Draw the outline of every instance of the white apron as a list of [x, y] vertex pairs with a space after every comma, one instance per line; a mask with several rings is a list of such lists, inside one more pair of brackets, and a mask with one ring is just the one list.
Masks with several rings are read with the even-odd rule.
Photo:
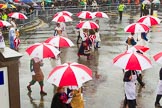
[[162, 80], [159, 80], [159, 82], [157, 88], [157, 94], [162, 95]]
[[126, 97], [128, 100], [132, 100], [136, 99], [136, 87], [135, 83], [137, 79], [137, 75], [135, 74], [136, 75], [132, 75], [132, 80], [128, 82], [125, 82], [125, 91]]

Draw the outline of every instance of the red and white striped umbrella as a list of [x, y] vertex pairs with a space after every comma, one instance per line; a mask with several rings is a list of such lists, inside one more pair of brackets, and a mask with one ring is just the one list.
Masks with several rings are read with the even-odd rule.
[[162, 52], [160, 52], [154, 56], [153, 57], [156, 62], [160, 64], [162, 64]]
[[152, 67], [151, 61], [145, 56], [141, 54], [135, 53], [129, 53], [125, 52], [127, 53], [123, 53], [119, 55], [113, 59], [113, 63], [114, 65], [126, 70], [144, 70]]
[[15, 12], [8, 14], [8, 16], [16, 19], [28, 19], [27, 16], [22, 13], [18, 12]]
[[0, 20], [0, 27], [8, 26], [12, 26], [11, 25], [9, 22]]
[[160, 19], [152, 16], [145, 16], [141, 17], [138, 21], [138, 22], [148, 25], [146, 26], [151, 26], [160, 24]]
[[86, 66], [81, 64], [75, 63], [64, 63], [64, 64], [57, 66], [51, 71], [48, 77], [48, 80], [46, 80], [50, 83], [54, 84], [59, 87], [60, 86], [80, 86], [84, 83], [90, 80], [92, 80], [92, 70]]
[[135, 33], [140, 33], [144, 32], [149, 31], [149, 27], [147, 25], [140, 23], [135, 23], [131, 24], [125, 27], [124, 31], [126, 32]]
[[98, 12], [100, 11], [96, 12], [91, 13], [98, 18], [109, 18], [107, 14], [103, 12]]
[[145, 52], [149, 50], [151, 48], [145, 47], [147, 46], [136, 45], [134, 46], [130, 48], [129, 48], [127, 52], [133, 52], [140, 51]]
[[60, 23], [58, 22], [69, 22], [73, 20], [70, 16], [64, 15], [59, 15], [55, 17], [54, 17], [52, 21]]
[[62, 16], [63, 15], [70, 16], [70, 18], [73, 14], [71, 12], [65, 11], [60, 11], [62, 12], [57, 12], [53, 17], [53, 18], [59, 15]]
[[89, 11], [83, 11], [78, 13], [77, 14], [76, 16], [80, 17], [78, 18], [87, 19], [92, 19], [96, 17]]
[[77, 23], [77, 28], [90, 29], [94, 29], [99, 28], [99, 25], [96, 23], [92, 21], [84, 21], [80, 22], [78, 25]]
[[49, 38], [44, 42], [49, 43], [55, 46], [56, 47], [61, 48], [65, 47], [69, 47], [74, 46], [73, 42], [69, 39], [65, 37], [61, 36], [53, 36]]
[[46, 58], [53, 57], [53, 58], [57, 57], [57, 55], [61, 52], [52, 45], [48, 43], [36, 43], [32, 45], [27, 48], [26, 51], [31, 57], [37, 57], [43, 59], [41, 58]]

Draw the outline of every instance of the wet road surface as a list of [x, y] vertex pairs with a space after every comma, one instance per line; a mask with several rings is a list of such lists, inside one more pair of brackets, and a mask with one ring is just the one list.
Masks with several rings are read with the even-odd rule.
[[[93, 56], [93, 59], [87, 61], [85, 57], [78, 59], [77, 54], [78, 49], [77, 45], [71, 48], [61, 49], [62, 53], [61, 54], [61, 63], [68, 62], [76, 62], [89, 66], [93, 71], [93, 80], [88, 82], [84, 86], [84, 96], [85, 108], [122, 108], [122, 105], [124, 97], [124, 84], [122, 80], [123, 78], [123, 73], [121, 69], [113, 66], [112, 61], [113, 58], [120, 53], [124, 52], [126, 48], [125, 41], [128, 35], [128, 34], [124, 33], [123, 28], [131, 22], [129, 21], [136, 21], [139, 15], [131, 19], [127, 15], [120, 24], [117, 20], [117, 24], [108, 24], [108, 20], [100, 20], [101, 32], [101, 48], [92, 52]], [[41, 97], [39, 92], [40, 92], [39, 84], [37, 82], [32, 88], [33, 93], [29, 94], [26, 88], [28, 83], [31, 79], [31, 74], [29, 68], [30, 57], [25, 53], [25, 49], [30, 45], [36, 42], [42, 42], [53, 34], [53, 31], [49, 30], [48, 32], [43, 30], [49, 27], [46, 25], [43, 27], [38, 29], [36, 33], [31, 35], [27, 40], [22, 37], [22, 43], [20, 47], [20, 52], [25, 55], [20, 59], [20, 80], [21, 102], [21, 108], [50, 108], [51, 101], [53, 96], [53, 86], [46, 81], [47, 77], [49, 73], [52, 69], [55, 64], [51, 64], [51, 59], [44, 59], [44, 65], [41, 70], [44, 72], [45, 78], [45, 91], [48, 93], [47, 96]], [[138, 86], [137, 89], [137, 100], [138, 108], [154, 108], [154, 102], [156, 94], [156, 88], [158, 80], [158, 73], [161, 66], [153, 61], [152, 56], [158, 52], [162, 50], [162, 43], [161, 45], [162, 36], [160, 35], [162, 32], [160, 31], [162, 26], [152, 27], [152, 32], [149, 33], [150, 41], [149, 45], [150, 49], [146, 55], [152, 60], [153, 64], [153, 68], [150, 69], [143, 72], [144, 76], [144, 82], [146, 83], [146, 87], [140, 91]], [[69, 38], [75, 43], [77, 38], [72, 30], [75, 27], [70, 26], [68, 29], [68, 33], [70, 34]]]

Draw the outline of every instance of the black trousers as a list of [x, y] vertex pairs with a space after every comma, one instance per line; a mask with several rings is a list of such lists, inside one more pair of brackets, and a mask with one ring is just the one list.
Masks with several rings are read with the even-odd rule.
[[123, 11], [119, 11], [120, 22], [122, 19], [122, 15]]
[[136, 100], [137, 99], [131, 100], [127, 100], [126, 96], [125, 94], [124, 106], [125, 108], [127, 104], [128, 106], [128, 108], [136, 108], [137, 105]]
[[159, 104], [160, 100], [162, 96], [162, 95], [157, 95], [156, 98], [155, 104]]

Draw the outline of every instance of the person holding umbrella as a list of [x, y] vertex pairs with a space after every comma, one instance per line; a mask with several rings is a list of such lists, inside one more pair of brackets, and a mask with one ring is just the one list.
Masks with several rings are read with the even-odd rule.
[[128, 70], [127, 72], [126, 70], [123, 80], [125, 84], [124, 83], [125, 93], [125, 97], [124, 106], [128, 106], [128, 108], [136, 108], [136, 104], [137, 106], [136, 101], [136, 82], [135, 84], [136, 80], [140, 83], [140, 84], [143, 88], [145, 85], [141, 80], [138, 75], [137, 72], [137, 71], [132, 70]]
[[162, 95], [162, 69], [161, 67], [159, 74], [159, 79], [160, 77], [159, 82], [157, 88], [157, 94], [155, 103], [155, 107], [162, 107], [159, 102], [160, 102]]
[[40, 88], [41, 89], [40, 92], [41, 95], [47, 95], [46, 91], [45, 93], [43, 89], [44, 85], [44, 81], [43, 83], [44, 79], [44, 76], [42, 71], [40, 67], [43, 66], [43, 62], [42, 59], [38, 58], [39, 57], [35, 57], [31, 59], [30, 64], [30, 69], [32, 73], [32, 79], [30, 83], [29, 81], [29, 85], [27, 87], [28, 91], [31, 92], [32, 92], [31, 87], [33, 85], [37, 82], [39, 82]]

